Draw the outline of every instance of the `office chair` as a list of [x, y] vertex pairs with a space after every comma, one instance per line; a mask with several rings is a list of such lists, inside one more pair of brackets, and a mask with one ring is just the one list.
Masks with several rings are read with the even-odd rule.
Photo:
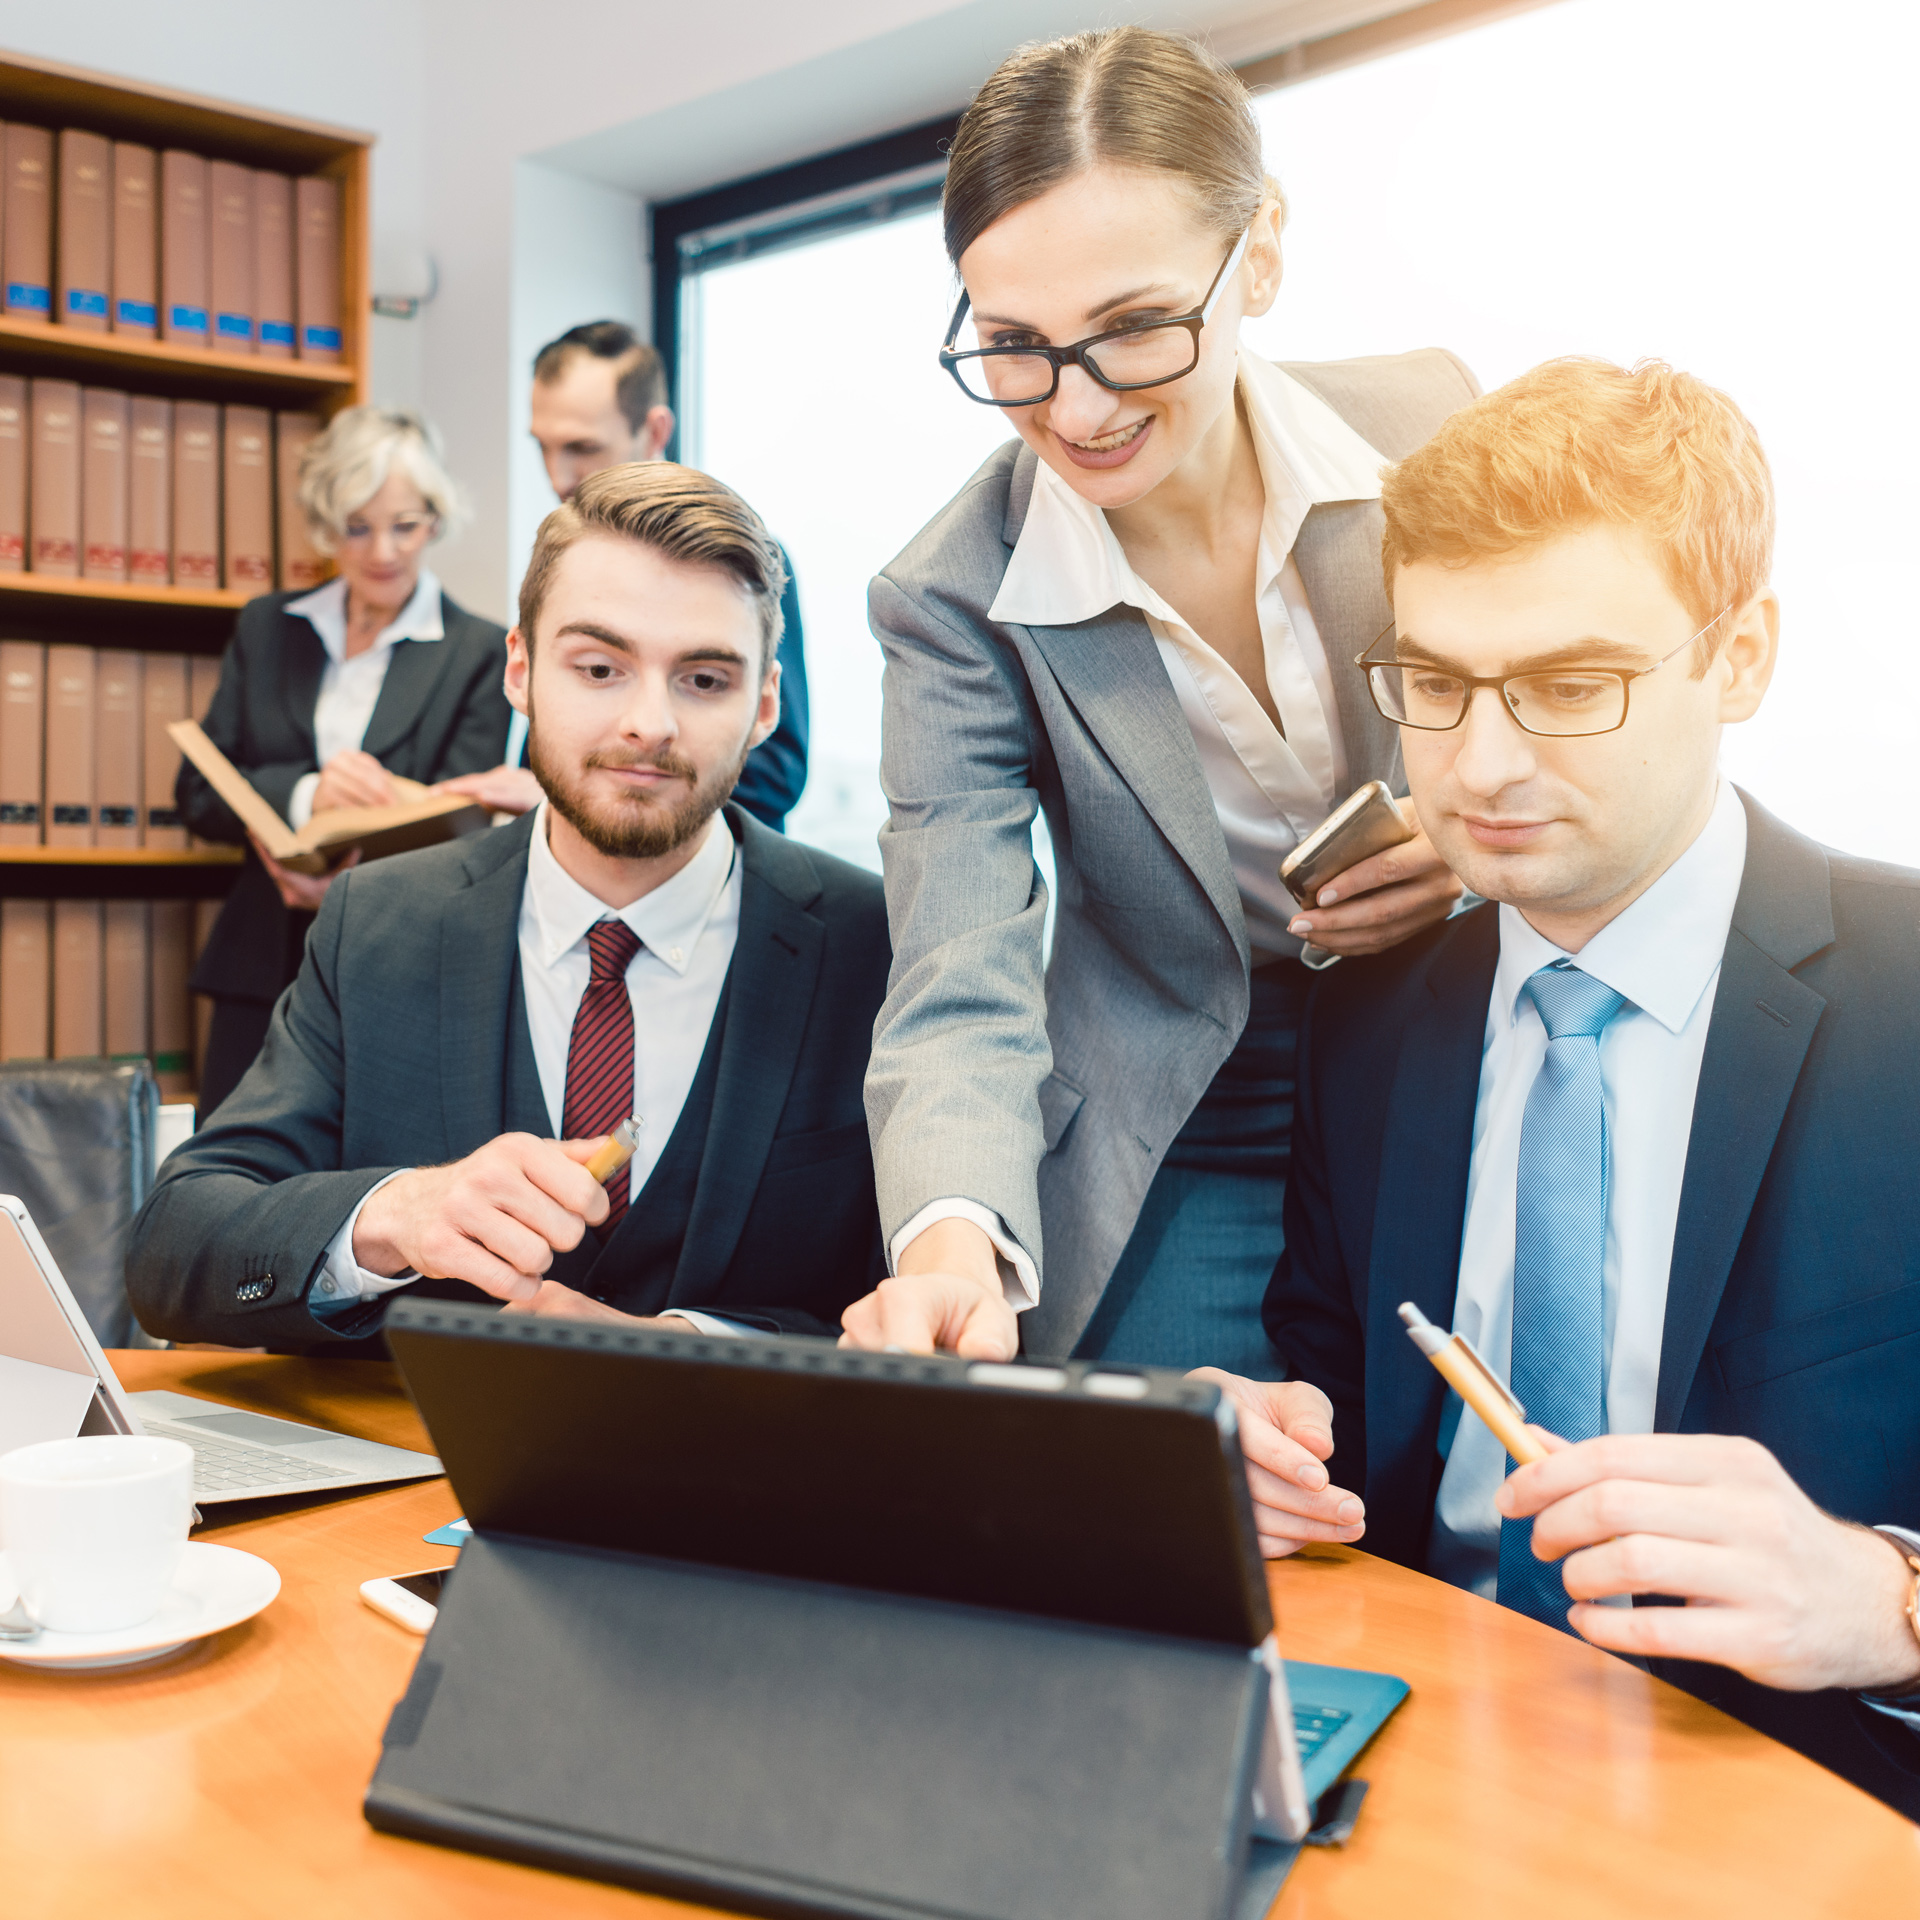
[[153, 1186], [159, 1094], [151, 1068], [146, 1060], [71, 1059], [15, 1062], [0, 1066], [0, 1191], [17, 1196], [32, 1215], [102, 1346], [158, 1346], [133, 1319], [123, 1273], [132, 1219]]

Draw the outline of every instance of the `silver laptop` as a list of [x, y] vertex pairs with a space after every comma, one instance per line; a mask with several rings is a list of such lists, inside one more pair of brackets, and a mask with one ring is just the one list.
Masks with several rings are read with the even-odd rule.
[[0, 1195], [0, 1454], [20, 1445], [84, 1433], [143, 1433], [182, 1440], [195, 1452], [194, 1498], [199, 1505], [285, 1495], [312, 1494], [437, 1475], [441, 1463], [431, 1455], [387, 1446], [171, 1391], [124, 1392], [26, 1208], [13, 1196]]

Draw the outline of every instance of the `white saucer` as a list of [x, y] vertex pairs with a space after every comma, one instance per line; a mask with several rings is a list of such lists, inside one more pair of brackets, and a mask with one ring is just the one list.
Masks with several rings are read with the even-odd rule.
[[[114, 1668], [157, 1659], [194, 1641], [250, 1618], [270, 1604], [280, 1591], [281, 1579], [275, 1567], [248, 1552], [209, 1543], [187, 1542], [178, 1572], [158, 1612], [140, 1625], [108, 1633], [66, 1634], [43, 1629], [33, 1640], [0, 1640], [0, 1659], [28, 1666], [74, 1670]], [[0, 1610], [10, 1603], [16, 1587], [0, 1554]]]

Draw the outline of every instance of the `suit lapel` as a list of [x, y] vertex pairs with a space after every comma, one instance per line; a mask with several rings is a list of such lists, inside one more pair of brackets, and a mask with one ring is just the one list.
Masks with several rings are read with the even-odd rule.
[[1825, 1000], [1789, 971], [1834, 941], [1830, 877], [1822, 851], [1747, 800], [1749, 835], [1745, 870], [1720, 974], [1698, 1084], [1669, 1277], [1654, 1424], [1656, 1431], [1674, 1431], [1685, 1406], [1738, 1250]]
[[465, 865], [470, 884], [453, 896], [442, 918], [439, 989], [443, 1113], [450, 1158], [463, 1157], [499, 1134], [509, 1123], [506, 1092], [510, 1019], [526, 1017], [515, 993], [520, 905], [526, 878], [528, 845], [536, 813], [521, 822], [480, 836]]
[[286, 718], [295, 735], [306, 742], [311, 752], [315, 750], [314, 715], [326, 662], [325, 648], [314, 628], [304, 616], [288, 615], [283, 622], [280, 674], [281, 697]]
[[440, 641], [396, 641], [381, 690], [361, 744], [363, 750], [379, 759], [393, 750], [415, 728], [440, 676], [446, 671], [455, 651], [444, 639]]
[[1368, 1484], [1408, 1489], [1415, 1532], [1423, 1525], [1432, 1460], [1419, 1456], [1430, 1451], [1444, 1389], [1438, 1375], [1406, 1336], [1396, 1310], [1410, 1300], [1441, 1328], [1453, 1323], [1488, 1003], [1499, 953], [1497, 909], [1482, 907], [1444, 932], [1428, 967], [1428, 1003], [1405, 1030], [1390, 1092], [1374, 1202], [1366, 1306]]
[[820, 890], [806, 852], [729, 809], [729, 820], [738, 820], [744, 869], [740, 927], [724, 999], [724, 1024], [711, 1116], [670, 1303], [713, 1298], [743, 1231], [794, 1076], [823, 957], [824, 924], [806, 909]]
[[1192, 736], [1145, 618], [1131, 609], [1117, 608], [1105, 616], [1069, 627], [1033, 627], [1028, 630], [1065, 696], [1140, 803], [1200, 883], [1232, 935], [1245, 963], [1249, 954], [1244, 915], [1213, 796], [1206, 782]]
[[1392, 621], [1379, 561], [1383, 524], [1382, 511], [1376, 500], [1323, 503], [1310, 508], [1292, 548], [1327, 657], [1351, 785], [1379, 777], [1397, 790], [1403, 785], [1398, 729], [1380, 715], [1367, 692], [1364, 674], [1352, 663]]

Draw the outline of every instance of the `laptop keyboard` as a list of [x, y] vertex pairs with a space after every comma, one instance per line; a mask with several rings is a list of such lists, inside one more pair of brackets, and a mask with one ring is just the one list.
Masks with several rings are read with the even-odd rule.
[[280, 1487], [296, 1484], [328, 1482], [354, 1478], [348, 1470], [302, 1460], [293, 1454], [246, 1444], [173, 1423], [144, 1419], [142, 1424], [148, 1434], [183, 1441], [194, 1450], [194, 1495], [237, 1492], [254, 1487]]
[[1312, 1758], [1323, 1745], [1351, 1720], [1351, 1713], [1345, 1710], [1307, 1705], [1296, 1705], [1293, 1710], [1296, 1736], [1300, 1759], [1304, 1763]]

